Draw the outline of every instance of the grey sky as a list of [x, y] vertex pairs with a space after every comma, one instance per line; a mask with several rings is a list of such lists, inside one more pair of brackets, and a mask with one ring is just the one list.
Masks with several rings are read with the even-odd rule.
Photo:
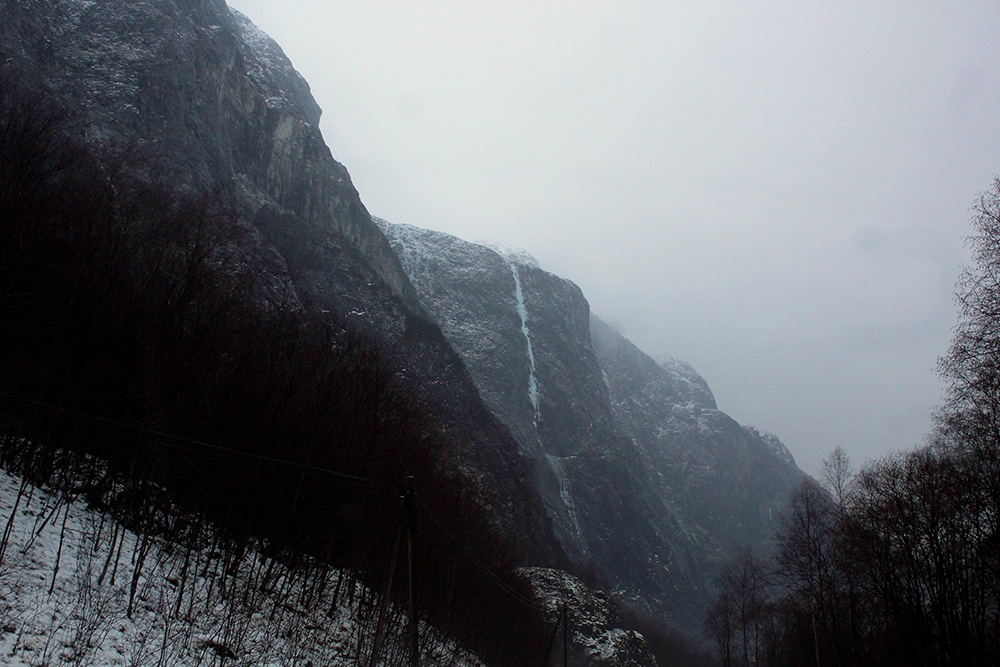
[[578, 282], [596, 311], [653, 356], [666, 354], [689, 361], [708, 379], [722, 408], [737, 419], [777, 433], [809, 473], [834, 446], [842, 444], [856, 462], [920, 442], [942, 388], [932, 369], [945, 351], [954, 322], [951, 289], [961, 263], [970, 204], [1000, 168], [1000, 3], [790, 3], [542, 2], [446, 3], [309, 0], [230, 0], [280, 43], [325, 109], [321, 127], [335, 157], [347, 166], [367, 208], [380, 217], [525, 249], [547, 269]]

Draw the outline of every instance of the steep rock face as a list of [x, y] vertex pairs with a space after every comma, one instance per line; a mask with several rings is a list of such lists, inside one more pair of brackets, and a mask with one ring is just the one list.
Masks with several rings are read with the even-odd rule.
[[775, 530], [777, 518], [785, 506], [790, 491], [804, 477], [785, 446], [773, 435], [739, 424], [718, 409], [707, 385], [689, 365], [671, 359], [658, 363], [595, 316], [591, 318], [592, 341], [608, 386], [614, 417], [639, 447], [646, 465], [651, 468], [657, 492], [705, 531], [723, 555], [732, 555], [732, 548], [741, 545], [762, 545]]
[[[139, 153], [157, 177], [187, 188], [227, 187], [241, 201], [250, 219], [260, 216], [259, 222], [289, 214], [340, 237], [361, 254], [390, 294], [414, 305], [412, 290], [382, 235], [372, 223], [344, 167], [333, 159], [317, 127], [321, 112], [307, 86], [276, 43], [221, 0], [124, 0], [92, 1], [3, 0], [0, 39], [3, 60], [29, 78], [39, 81], [82, 118], [90, 142]], [[338, 261], [355, 272], [358, 268], [354, 258], [346, 257]], [[371, 303], [385, 300], [380, 294]], [[338, 254], [351, 253], [338, 247]]]
[[235, 205], [251, 245], [245, 256], [269, 258], [266, 265], [255, 266], [278, 295], [319, 312], [327, 311], [383, 342], [388, 362], [415, 397], [413, 403], [433, 407], [433, 429], [427, 429], [427, 439], [443, 434], [454, 448], [440, 454], [444, 474], [461, 474], [507, 534], [523, 540], [527, 554], [555, 553], [541, 504], [531, 488], [528, 468], [509, 432], [484, 407], [463, 363], [422, 309], [396, 255], [363, 206], [345, 168], [333, 159], [318, 129], [320, 109], [278, 45], [221, 0], [0, 0], [0, 68], [8, 75], [42, 93], [67, 111], [92, 149], [144, 175], [148, 180], [179, 192], [207, 192]]
[[669, 614], [681, 628], [696, 630], [715, 568], [741, 545], [762, 545], [768, 541], [787, 494], [802, 476], [777, 438], [740, 425], [719, 410], [707, 383], [689, 366], [671, 359], [659, 364], [592, 315], [578, 286], [542, 270], [529, 258], [464, 241], [446, 234], [380, 221], [426, 308], [461, 355], [490, 410], [515, 433], [526, 453], [538, 461], [536, 481], [566, 549], [582, 563], [592, 559], [619, 594], [657, 612]]
[[[382, 222], [386, 233], [407, 269], [423, 303], [465, 362], [487, 406], [517, 436], [525, 453], [536, 461], [536, 483], [555, 525], [558, 538], [581, 566], [593, 562], [619, 593], [678, 618], [699, 598], [700, 583], [693, 569], [701, 559], [701, 547], [654, 491], [639, 450], [615, 421], [602, 372], [590, 340], [589, 307], [578, 286], [538, 268], [531, 260], [435, 232]], [[694, 618], [683, 619], [690, 626]]]
[[[508, 262], [495, 251], [448, 235], [428, 235], [408, 234], [409, 228], [388, 223], [376, 218], [397, 251], [404, 267], [418, 292], [435, 296], [431, 299], [424, 299], [423, 306], [438, 323], [448, 323], [447, 334], [453, 346], [462, 351], [463, 359], [487, 405], [505, 404], [506, 423], [527, 450], [534, 452], [540, 447], [533, 425], [534, 409], [528, 393], [531, 369], [516, 301], [514, 276]], [[523, 351], [514, 359], [507, 359], [501, 351], [514, 349]], [[495, 291], [485, 293], [478, 287], [485, 282], [495, 283]]]

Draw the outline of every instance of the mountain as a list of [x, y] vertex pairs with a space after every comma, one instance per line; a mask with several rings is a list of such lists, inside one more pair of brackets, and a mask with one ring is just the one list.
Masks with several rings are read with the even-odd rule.
[[593, 563], [617, 593], [648, 612], [665, 615], [688, 632], [697, 632], [717, 568], [744, 546], [766, 551], [790, 492], [803, 478], [790, 453], [775, 436], [741, 425], [719, 410], [707, 383], [689, 365], [670, 359], [657, 363], [593, 314], [577, 285], [541, 269], [530, 257], [462, 240], [448, 234], [380, 221], [422, 301], [462, 358], [491, 412], [512, 430], [526, 456], [535, 461], [536, 483], [564, 548], [580, 563]]
[[[261, 539], [270, 555], [299, 553], [328, 567], [350, 568], [377, 594], [398, 600], [407, 594], [400, 575], [386, 583], [398, 542], [401, 488], [410, 474], [417, 486], [421, 607], [428, 619], [491, 661], [533, 652], [547, 631], [543, 616], [497, 590], [531, 590], [514, 574], [515, 565], [566, 565], [516, 440], [485, 408], [463, 363], [422, 308], [386, 239], [367, 213], [344, 167], [333, 159], [316, 126], [320, 110], [278, 45], [220, 0], [113, 0], [98, 3], [3, 0], [0, 7], [0, 262], [0, 441], [3, 463], [38, 485], [80, 483], [65, 494], [88, 493], [137, 531], [164, 512], [204, 516], [242, 559], [248, 541]], [[107, 461], [110, 468], [85, 481], [50, 464], [64, 450]], [[169, 492], [149, 515], [150, 488]]]
[[608, 386], [615, 417], [641, 451], [641, 456], [653, 473], [655, 491], [699, 527], [697, 531], [710, 539], [714, 550], [731, 558], [734, 546], [743, 545], [765, 550], [791, 490], [802, 481], [804, 474], [798, 469], [790, 452], [775, 435], [738, 423], [718, 409], [707, 383], [686, 363], [670, 359], [656, 362], [594, 315], [591, 319], [592, 340]]
[[4, 21], [0, 28], [4, 62], [20, 76], [39, 85], [78, 115], [90, 144], [137, 152], [150, 161], [156, 177], [177, 188], [200, 189], [225, 186], [264, 237], [282, 233], [282, 228], [314, 226], [325, 232], [323, 247], [316, 253], [325, 265], [312, 272], [312, 291], [323, 300], [343, 299], [336, 305], [342, 309], [374, 309], [379, 315], [369, 319], [387, 327], [402, 316], [396, 301], [413, 305], [412, 290], [384, 239], [372, 223], [345, 168], [333, 159], [317, 127], [321, 112], [306, 84], [279, 47], [244, 16], [227, 8], [221, 0], [140, 1], [136, 2], [3, 2]]
[[[505, 431], [483, 409], [461, 363], [418, 304], [412, 287], [387, 241], [365, 209], [346, 169], [334, 160], [317, 127], [320, 111], [307, 86], [276, 43], [221, 0], [60, 1], [3, 1], [0, 28], [0, 57], [11, 79], [34, 86], [68, 112], [91, 148], [130, 160], [149, 177], [177, 192], [215, 192], [238, 209], [248, 253], [259, 258], [266, 299], [291, 301], [286, 307], [333, 313], [374, 336], [392, 353], [423, 401], [439, 406], [437, 416], [462, 437], [452, 439], [461, 450], [448, 455], [478, 469], [477, 476], [497, 471], [498, 475], [482, 488], [496, 492], [489, 502], [512, 531], [544, 533], [543, 525], [524, 526], [524, 516], [502, 516], [512, 499], [526, 498], [524, 492], [510, 487], [510, 470], [518, 468], [516, 448]], [[492, 442], [490, 450], [475, 446], [478, 441]]]
[[[11, 472], [74, 503], [81, 496], [132, 531], [197, 554], [189, 526], [211, 524], [217, 551], [240, 566], [251, 543], [290, 569], [302, 564], [350, 573], [372, 601], [381, 596], [400, 609], [406, 592], [397, 568], [401, 484], [412, 475], [419, 491], [420, 585], [426, 620], [496, 665], [533, 655], [556, 621], [552, 595], [578, 601], [567, 613], [587, 627], [574, 638], [593, 664], [650, 664], [647, 650], [616, 605], [623, 604], [696, 635], [717, 568], [746, 544], [764, 550], [786, 497], [803, 475], [778, 439], [737, 423], [718, 410], [706, 382], [680, 361], [655, 362], [591, 314], [581, 289], [525, 257], [433, 232], [371, 219], [345, 168], [333, 158], [317, 127], [321, 110], [278, 45], [221, 0], [0, 0], [0, 232], [0, 459]], [[371, 483], [361, 492], [344, 479]]]

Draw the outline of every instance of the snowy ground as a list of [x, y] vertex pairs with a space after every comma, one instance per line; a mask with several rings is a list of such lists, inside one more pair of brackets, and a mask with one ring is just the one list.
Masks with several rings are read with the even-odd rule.
[[[141, 538], [79, 502], [66, 503], [38, 488], [25, 487], [16, 514], [11, 515], [22, 481], [0, 469], [0, 529], [9, 535], [0, 563], [0, 665], [25, 666], [90, 665], [136, 667], [251, 665], [270, 666], [337, 667], [370, 663], [371, 641], [358, 621], [363, 599], [371, 610], [369, 591], [357, 584], [350, 592], [336, 584], [342, 572], [328, 572], [329, 583], [305, 606], [297, 594], [281, 594], [285, 582], [294, 581], [287, 570], [278, 573], [268, 593], [246, 583], [263, 569], [263, 559], [251, 554], [237, 572], [227, 572], [221, 558], [209, 551], [188, 553], [167, 543], [149, 542], [148, 554], [142, 559]], [[422, 627], [424, 665], [481, 665], [426, 627]], [[389, 651], [373, 664], [398, 664], [401, 655]], [[386, 627], [398, 627], [401, 614], [389, 606]], [[138, 577], [133, 577], [137, 562], [143, 563]], [[181, 578], [186, 563], [191, 574]]]

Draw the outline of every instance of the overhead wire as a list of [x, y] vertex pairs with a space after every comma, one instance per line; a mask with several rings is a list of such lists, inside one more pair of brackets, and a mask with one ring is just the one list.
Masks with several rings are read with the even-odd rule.
[[546, 614], [547, 610], [539, 607], [510, 587], [480, 559], [464, 541], [444, 525], [441, 519], [429, 508], [420, 495], [416, 493], [415, 498], [417, 502], [441, 531], [465, 551], [470, 558], [487, 576], [494, 584], [516, 601], [539, 613]]
[[[402, 485], [379, 481], [307, 464], [237, 450], [105, 417], [11, 394], [6, 392], [0, 392], [1, 397], [100, 422], [111, 424], [195, 446], [207, 450], [286, 466], [360, 486], [373, 487], [414, 494], [416, 501], [442, 533], [458, 545], [495, 586], [519, 603], [539, 613], [548, 614], [547, 610], [541, 608], [506, 584], [492, 569], [488, 567], [462, 539], [448, 528], [417, 492]], [[156, 445], [185, 451], [199, 451], [193, 447], [160, 442]]]
[[[397, 491], [406, 490], [402, 485], [374, 480], [313, 465], [246, 452], [196, 440], [129, 423], [18, 396], [0, 391], [0, 397], [6, 398], [50, 409], [80, 417], [111, 424], [192, 445], [208, 450], [282, 465], [361, 486], [376, 487]], [[161, 442], [156, 445], [187, 451], [198, 451], [191, 448]]]

